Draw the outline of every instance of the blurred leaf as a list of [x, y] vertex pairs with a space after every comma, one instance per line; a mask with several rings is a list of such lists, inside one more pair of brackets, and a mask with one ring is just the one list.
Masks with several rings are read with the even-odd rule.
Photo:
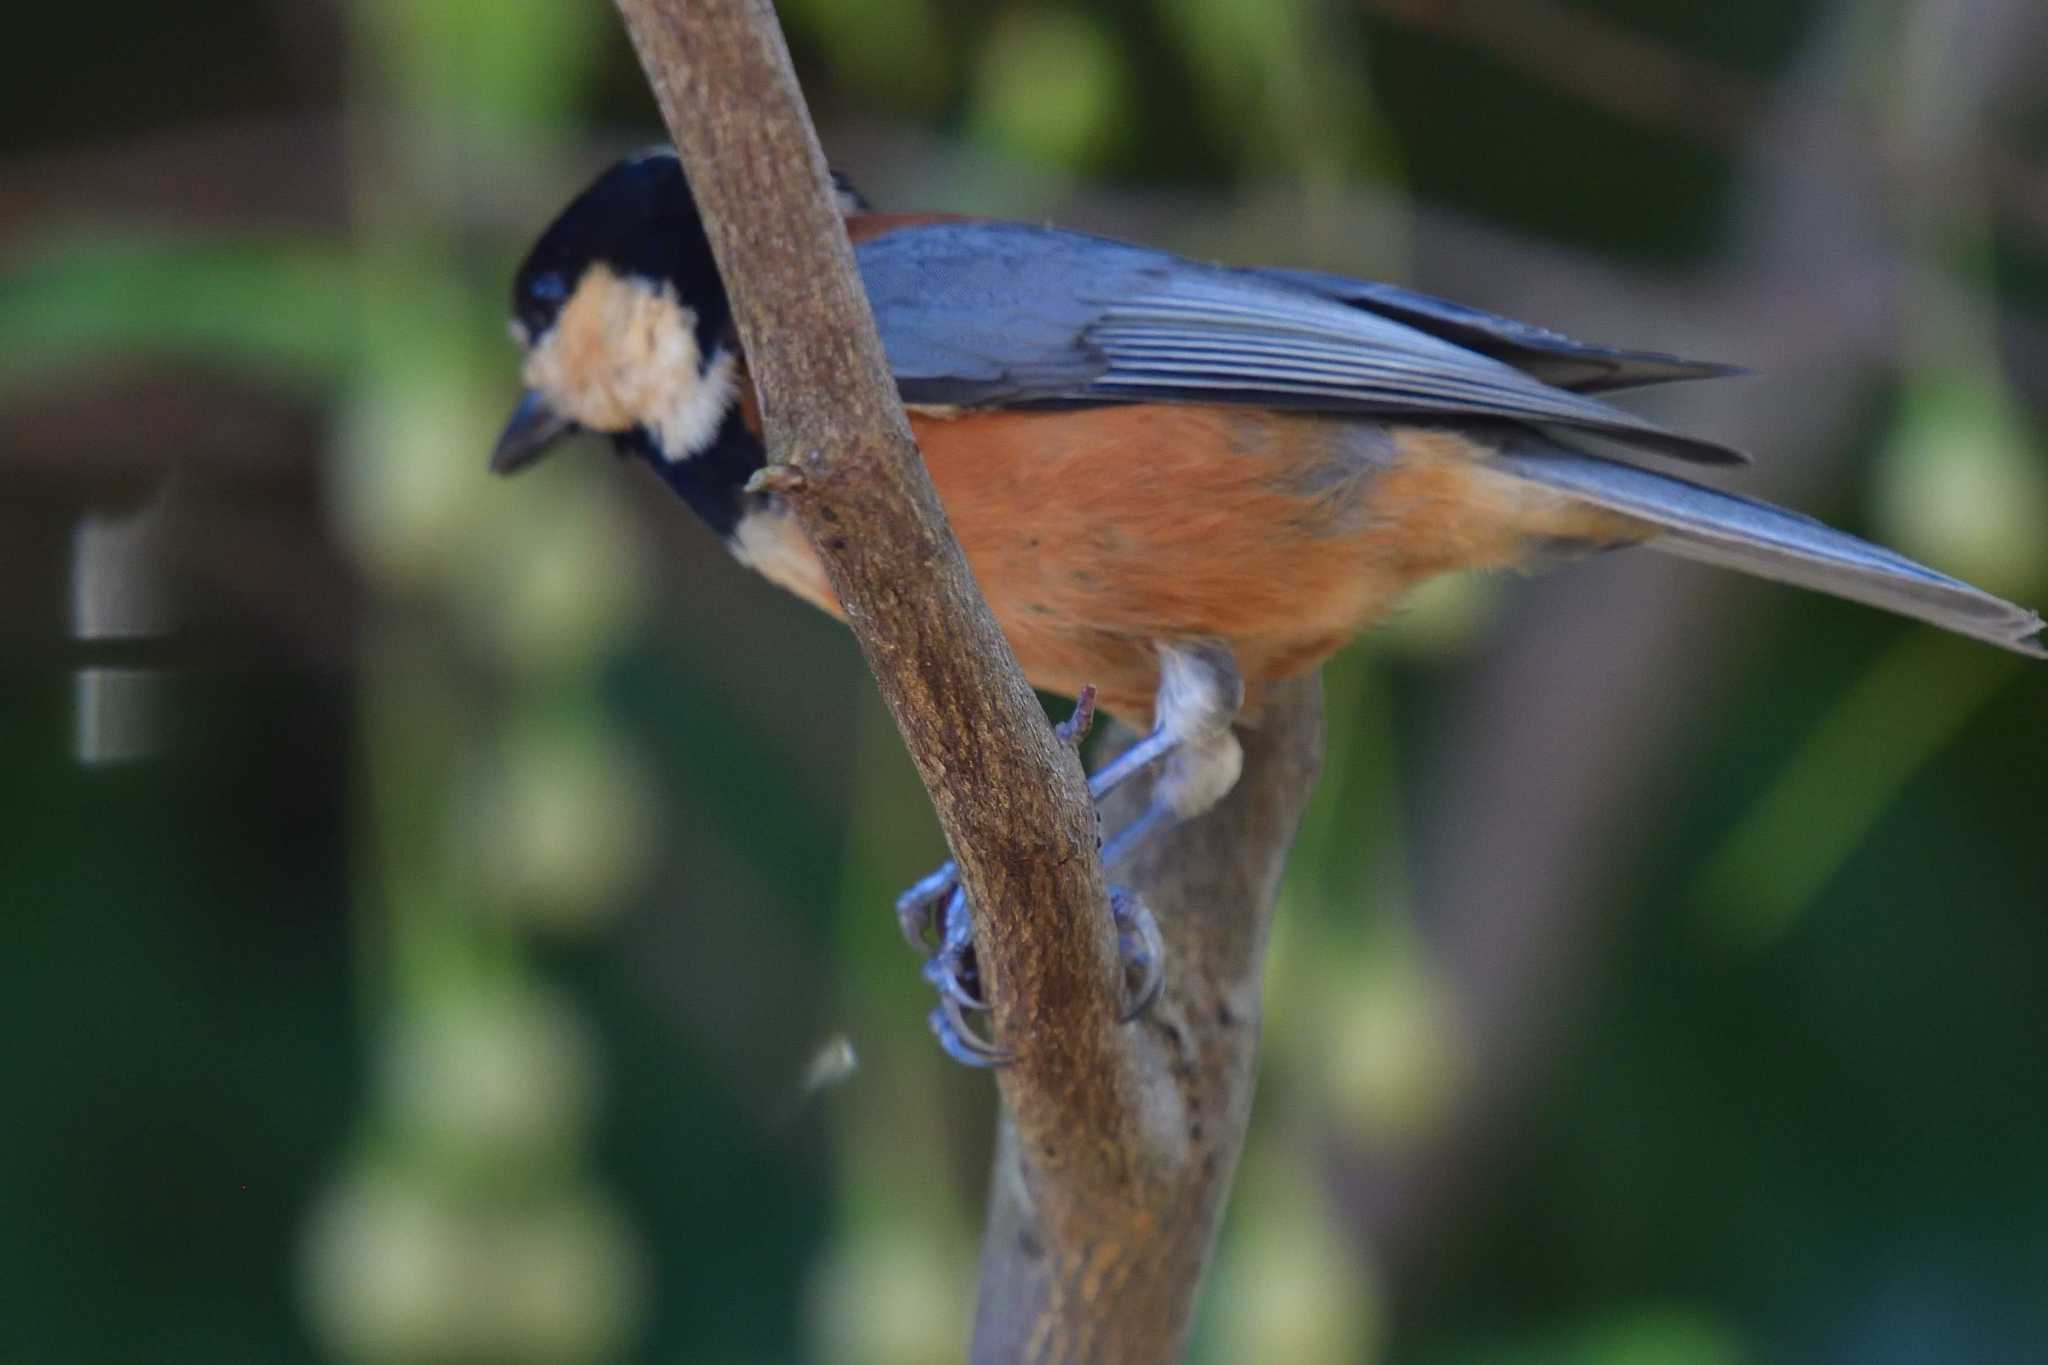
[[604, 38], [617, 32], [610, 6], [561, 3], [557, 0], [358, 0], [355, 8], [365, 28], [365, 44], [376, 52], [400, 102], [421, 109], [496, 122], [553, 122], [561, 117], [580, 93]]
[[582, 1019], [565, 1000], [533, 987], [498, 984], [443, 992], [421, 1008], [404, 1011], [393, 1022], [381, 1056], [382, 1108], [377, 1118], [390, 1145], [449, 1185], [497, 1199], [517, 1183], [521, 1167], [542, 1167], [551, 1175], [572, 1159], [587, 1130], [598, 1087], [596, 1045]]
[[1383, 943], [1399, 942], [1406, 946], [1381, 946], [1342, 979], [1330, 979], [1317, 994], [1322, 1003], [1322, 1036], [1315, 1052], [1323, 1068], [1322, 1080], [1334, 1120], [1348, 1136], [1376, 1145], [1423, 1140], [1441, 1124], [1460, 1088], [1466, 1051], [1457, 1010], [1446, 987], [1431, 973], [1423, 947], [1401, 932], [1377, 935]]
[[1415, 658], [1445, 658], [1469, 650], [1475, 637], [1500, 613], [1502, 577], [1475, 572], [1462, 572], [1430, 578], [1410, 593], [1394, 614], [1373, 632], [1374, 645]]
[[1090, 16], [1062, 9], [1011, 12], [986, 36], [978, 62], [970, 122], [978, 135], [1013, 153], [1049, 166], [1082, 169], [1116, 148], [1126, 136], [1129, 94], [1122, 54], [1103, 26]]
[[840, 1365], [948, 1365], [959, 1360], [969, 1329], [967, 1311], [973, 1300], [972, 1274], [976, 1261], [970, 1242], [948, 1243], [924, 1227], [877, 1220], [850, 1231], [828, 1249], [817, 1271], [812, 1310], [812, 1336], [818, 1347], [816, 1359]]
[[617, 1358], [643, 1316], [646, 1278], [627, 1223], [607, 1199], [593, 1190], [572, 1186], [549, 1198], [511, 1206], [483, 1206], [453, 1197], [445, 1187], [402, 1170], [371, 1168], [348, 1173], [313, 1214], [304, 1261], [306, 1291], [315, 1325], [327, 1349], [341, 1360], [376, 1365], [405, 1361], [507, 1365], [571, 1365]]
[[931, 111], [951, 92], [953, 61], [952, 47], [941, 39], [932, 0], [788, 0], [778, 9], [792, 34], [815, 39], [825, 50], [835, 74], [868, 97], [894, 108]]
[[[616, 653], [640, 616], [651, 567], [643, 562], [636, 530], [627, 517], [612, 462], [585, 459], [468, 490], [489, 503], [490, 533], [469, 539], [449, 590], [464, 624], [483, 637], [508, 667], [524, 675], [567, 678], [583, 675]], [[479, 463], [472, 453], [462, 464], [473, 479]]]
[[[564, 526], [540, 530], [542, 490], [485, 478], [482, 465], [517, 387], [511, 351], [498, 328], [493, 300], [481, 300], [434, 252], [381, 243], [361, 253], [362, 286], [354, 293], [361, 352], [356, 379], [341, 406], [329, 474], [340, 535], [368, 568], [389, 586], [456, 597], [458, 606], [484, 605], [487, 598], [461, 595], [493, 563], [523, 591], [541, 586], [558, 550], [582, 532], [574, 499], [560, 499], [562, 471], [548, 471], [544, 479]], [[496, 632], [497, 643], [532, 654], [573, 635], [555, 616]], [[605, 597], [610, 588], [591, 584], [591, 638], [600, 638], [625, 608]], [[528, 540], [543, 548], [538, 559], [505, 551]], [[487, 637], [496, 625], [488, 616], [473, 618]]]
[[1342, 1212], [1317, 1180], [1322, 1167], [1311, 1141], [1286, 1128], [1265, 1134], [1247, 1148], [1222, 1249], [1206, 1293], [1211, 1319], [1202, 1335], [1202, 1357], [1220, 1362], [1343, 1362], [1377, 1358], [1374, 1348], [1385, 1329], [1383, 1290], [1338, 1223]]
[[465, 561], [470, 544], [498, 541], [483, 475], [483, 453], [489, 451], [490, 421], [478, 399], [457, 382], [432, 382], [446, 370], [426, 367], [413, 381], [365, 384], [342, 409], [330, 475], [333, 485], [332, 508], [343, 538], [366, 568], [389, 586], [419, 592], [451, 586], [453, 570]]
[[526, 927], [587, 928], [595, 917], [620, 906], [622, 897], [644, 873], [653, 853], [655, 793], [640, 759], [592, 713], [557, 719], [526, 718], [505, 736], [504, 754], [487, 789], [476, 802], [468, 833], [469, 849], [484, 895], [518, 913]]
[[1741, 1365], [1752, 1358], [1729, 1329], [1702, 1310], [1657, 1306], [1614, 1309], [1587, 1323], [1543, 1339], [1500, 1341], [1435, 1357], [1436, 1365]]
[[0, 282], [0, 390], [25, 383], [61, 365], [95, 360], [113, 353], [142, 351], [217, 361], [295, 385], [329, 387], [351, 370], [359, 337], [354, 294], [357, 265], [341, 246], [312, 240], [188, 239], [79, 235], [30, 255]]
[[1177, 38], [1209, 94], [1202, 113], [1221, 124], [1246, 161], [1266, 172], [1341, 164], [1347, 157], [1363, 113], [1359, 69], [1338, 70], [1326, 7], [1315, 0], [1269, 0], [1251, 5], [1240, 0], [1165, 0], [1156, 7], [1160, 19]]
[[1923, 765], [1961, 730], [1998, 688], [2019, 674], [2023, 666], [2017, 658], [1924, 629], [1901, 632], [1897, 644], [1872, 667], [1801, 744], [1746, 817], [1707, 864], [1696, 892], [1711, 936], [1724, 942], [1753, 947], [1782, 937], [1872, 829]]
[[1995, 590], [2018, 594], [2041, 583], [2048, 571], [2048, 465], [2031, 440], [2022, 417], [1994, 380], [1929, 378], [1909, 389], [1901, 416], [1879, 468], [1878, 509], [1887, 540], [1945, 570]]

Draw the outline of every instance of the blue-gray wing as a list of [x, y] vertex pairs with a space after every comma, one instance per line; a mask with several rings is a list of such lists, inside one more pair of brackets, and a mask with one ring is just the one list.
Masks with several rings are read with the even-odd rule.
[[[1019, 224], [947, 223], [900, 229], [860, 244], [857, 257], [900, 390], [908, 403], [973, 407], [1130, 401], [1235, 403], [1426, 420], [1490, 419], [1584, 431], [1680, 458], [1723, 463], [1744, 458], [1724, 445], [1666, 430], [1644, 418], [1540, 378], [1499, 357], [1340, 294], [1336, 277], [1218, 267], [1113, 240]], [[1531, 327], [1522, 344], [1532, 350], [1545, 334]], [[1353, 296], [1374, 287], [1348, 280]]]
[[1257, 272], [1274, 281], [1382, 315], [1502, 361], [1546, 383], [1585, 394], [1671, 382], [1745, 374], [1743, 367], [1690, 360], [1659, 352], [1625, 350], [1582, 342], [1561, 333], [1445, 299], [1383, 283], [1357, 280], [1329, 273], [1287, 269], [1267, 269]]

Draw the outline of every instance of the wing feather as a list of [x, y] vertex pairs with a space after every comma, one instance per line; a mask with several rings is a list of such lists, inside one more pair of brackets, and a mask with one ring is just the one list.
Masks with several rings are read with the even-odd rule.
[[1586, 394], [1654, 384], [1746, 374], [1742, 367], [1690, 360], [1660, 352], [1626, 350], [1582, 342], [1558, 332], [1414, 290], [1314, 271], [1270, 268], [1258, 272], [1276, 281], [1402, 321], [1441, 338], [1505, 361], [1544, 382]]
[[2036, 636], [2044, 627], [2040, 615], [1884, 548], [1842, 532], [1804, 515], [1760, 501], [1570, 449], [1525, 434], [1506, 441], [1490, 460], [1495, 466], [1524, 479], [1653, 524], [1665, 533], [1647, 543], [1666, 552], [1869, 604], [2033, 657], [2048, 657]]
[[[1230, 269], [1085, 234], [1006, 223], [944, 222], [911, 225], [860, 242], [857, 256], [905, 401], [980, 406], [1146, 401], [1261, 404], [1324, 412], [1356, 412], [1415, 420], [1489, 418], [1589, 432], [1680, 458], [1724, 464], [1745, 458], [1722, 444], [1664, 429], [1649, 420], [1526, 372], [1508, 361], [1339, 296], [1337, 283], [1370, 292], [1374, 286], [1313, 275], [1320, 291], [1285, 273]], [[1556, 335], [1528, 327], [1514, 334], [1529, 346]]]

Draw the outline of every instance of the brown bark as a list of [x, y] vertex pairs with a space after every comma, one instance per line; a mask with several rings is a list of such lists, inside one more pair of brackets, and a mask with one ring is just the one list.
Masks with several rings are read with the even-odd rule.
[[1246, 780], [1224, 811], [1162, 844], [1137, 869], [1168, 934], [1169, 994], [1142, 1025], [1117, 1024], [1118, 958], [1096, 846], [1098, 826], [1078, 763], [1051, 731], [969, 573], [915, 449], [831, 195], [822, 156], [768, 0], [617, 0], [685, 166], [727, 288], [762, 406], [771, 463], [763, 482], [789, 503], [815, 546], [928, 791], [973, 902], [978, 960], [998, 1042], [1017, 1057], [998, 1074], [1005, 1138], [974, 1356], [986, 1360], [1162, 1362], [1177, 1355], [1234, 1164], [1250, 1096], [1258, 961], [1278, 870], [1315, 763], [1320, 714], [1313, 688], [1298, 692], [1253, 739]]
[[[1255, 1082], [1263, 961], [1283, 866], [1324, 754], [1321, 683], [1313, 678], [1276, 690], [1253, 728], [1241, 731], [1246, 760], [1240, 782], [1216, 809], [1147, 846], [1119, 871], [1119, 880], [1139, 890], [1160, 921], [1167, 946], [1166, 984], [1160, 1002], [1131, 1032], [1146, 1058], [1149, 1092], [1163, 1110], [1154, 1184], [1142, 1206], [1076, 1209], [1042, 1193], [1044, 1181], [1006, 1111], [1000, 1122], [975, 1330], [974, 1361], [1160, 1361], [1178, 1359], [1244, 1139]], [[1105, 803], [1104, 821], [1114, 827], [1139, 812], [1144, 793], [1125, 791]]]

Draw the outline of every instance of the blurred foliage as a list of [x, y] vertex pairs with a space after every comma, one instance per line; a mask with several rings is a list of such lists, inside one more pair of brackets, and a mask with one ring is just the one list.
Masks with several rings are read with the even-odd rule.
[[982, 50], [968, 125], [971, 133], [1000, 151], [1053, 166], [1087, 169], [1102, 163], [1107, 152], [1121, 150], [1131, 126], [1127, 111], [1132, 101], [1124, 68], [1109, 33], [1083, 13], [1053, 10], [1019, 11], [999, 23]]
[[[82, 465], [24, 480], [0, 515], [17, 668], [0, 675], [11, 1048], [0, 1078], [19, 1102], [0, 1149], [0, 1269], [22, 1310], [0, 1315], [0, 1357], [27, 1360], [954, 1360], [966, 1329], [989, 1126], [987, 1082], [944, 1063], [919, 1023], [928, 1000], [886, 906], [939, 853], [922, 793], [837, 629], [740, 574], [663, 500], [586, 449], [509, 484], [485, 479], [482, 459], [515, 386], [500, 313], [509, 270], [540, 219], [601, 160], [658, 128], [609, 8], [550, 0], [224, 0], [177, 11], [119, 1], [45, 16], [54, 53], [0, 89], [9, 188], [0, 193], [0, 417], [83, 392], [55, 440], [105, 411], [95, 387], [142, 363], [196, 393], [229, 374], [314, 417], [315, 449], [263, 449], [250, 489], [196, 463], [172, 482], [230, 569], [183, 583], [197, 624], [164, 645], [174, 731], [155, 763], [98, 772], [74, 764], [63, 567], [74, 519], [118, 494]], [[1459, 844], [1427, 797], [1470, 653], [1498, 643], [1502, 585], [1446, 583], [1329, 670], [1330, 761], [1295, 855], [1274, 944], [1261, 1104], [1199, 1324], [1196, 1359], [1715, 1365], [1749, 1360], [1995, 1362], [2048, 1355], [2048, 1097], [2037, 1083], [2048, 876], [2039, 856], [2048, 756], [2041, 682], [2011, 660], [1860, 612], [1759, 592], [1727, 681], [1681, 697], [1680, 747], [1636, 755], [1657, 800], [1611, 818], [1589, 989], [1556, 1005], [1560, 1053], [1493, 1112], [1484, 1168], [1415, 1245], [1374, 1245], [1344, 1168], [1450, 1140], [1483, 1046], [1416, 869], [1425, 842]], [[1638, 119], [1514, 53], [1416, 21], [1408, 5], [1287, 0], [788, 0], [782, 11], [830, 145], [899, 151], [856, 178], [924, 188], [936, 207], [1041, 215], [1102, 185], [1213, 209], [1171, 230], [1230, 254], [1397, 271], [1418, 207], [1629, 263], [1726, 274], [1743, 150]], [[2005, 331], [2048, 296], [2041, 226], [2014, 222], [1956, 146], [2012, 137], [2038, 163], [2048, 119], [1949, 99], [1945, 4], [1859, 8], [1856, 85], [1904, 168], [1965, 170], [1900, 213], [1905, 339], [1895, 371], [1871, 376], [1870, 478], [1840, 500], [1910, 550], [2024, 598], [2045, 596], [2041, 378], [2011, 369]], [[1789, 80], [1831, 12], [1819, 3], [1580, 0], [1551, 9], [1743, 89]], [[288, 156], [223, 166], [179, 149], [225, 127]], [[1231, 237], [1236, 207], [1280, 203], [1289, 240]], [[53, 430], [0, 427], [0, 453], [27, 463]], [[1361, 187], [1391, 203], [1371, 240], [1344, 194]], [[152, 413], [116, 411], [122, 448], [152, 443]]]
[[34, 251], [0, 282], [0, 345], [9, 360], [0, 370], [0, 395], [111, 351], [152, 351], [229, 365], [315, 393], [335, 382], [358, 356], [352, 326], [355, 277], [351, 260], [335, 243], [190, 241], [108, 235], [69, 237]]

